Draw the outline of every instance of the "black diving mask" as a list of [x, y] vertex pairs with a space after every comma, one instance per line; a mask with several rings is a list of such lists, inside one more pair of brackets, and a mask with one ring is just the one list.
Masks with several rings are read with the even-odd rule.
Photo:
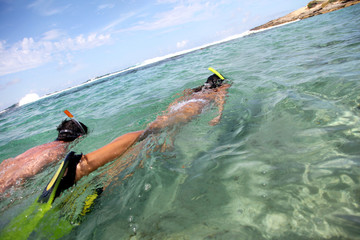
[[77, 138], [83, 135], [81, 134], [68, 129], [63, 129], [65, 130], [62, 130], [58, 133], [62, 134], [66, 134], [68, 136], [66, 137], [73, 138]]

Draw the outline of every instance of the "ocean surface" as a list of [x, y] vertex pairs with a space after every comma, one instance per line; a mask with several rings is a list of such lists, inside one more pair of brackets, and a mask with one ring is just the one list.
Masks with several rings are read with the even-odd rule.
[[[59, 197], [31, 234], [29, 239], [269, 239], [360, 239], [360, 4], [355, 6], [242, 37], [100, 79], [19, 107], [14, 107], [0, 114], [0, 161], [20, 154], [32, 147], [54, 140], [57, 136], [55, 128], [66, 117], [63, 112], [66, 108], [90, 128], [90, 134], [70, 148], [77, 152], [88, 153], [101, 147], [122, 134], [146, 128], [185, 89], [200, 86], [211, 73], [206, 69], [211, 66], [231, 81], [221, 123], [212, 127], [208, 123], [216, 114], [216, 107], [208, 108], [198, 117], [175, 131], [165, 129], [160, 133], [146, 139], [131, 149], [128, 154], [94, 172]], [[0, 229], [4, 229], [9, 222], [33, 203], [49, 181], [57, 168], [56, 164], [46, 168], [23, 185], [13, 189], [1, 197], [0, 210]], [[86, 213], [83, 212], [84, 204], [97, 188], [105, 188]], [[165, 144], [167, 148], [162, 152], [159, 147]]]

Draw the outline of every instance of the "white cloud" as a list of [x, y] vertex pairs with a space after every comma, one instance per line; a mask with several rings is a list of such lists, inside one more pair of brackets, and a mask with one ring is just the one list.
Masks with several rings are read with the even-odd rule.
[[188, 42], [188, 40], [184, 40], [180, 42], [177, 42], [176, 46], [177, 44], [177, 48], [182, 48], [186, 46]]
[[111, 9], [115, 7], [115, 4], [101, 4], [103, 5], [99, 5], [97, 8], [98, 11], [101, 11], [107, 9]]
[[40, 65], [49, 61], [49, 54], [45, 51], [43, 46], [39, 46], [39, 44], [34, 42], [33, 38], [24, 38], [22, 41], [15, 44], [11, 47], [7, 49], [3, 46], [0, 50], [0, 75], [4, 75], [24, 70], [36, 67]]
[[71, 5], [70, 4], [63, 6], [58, 6], [56, 7], [52, 5], [54, 5], [54, 1], [52, 0], [37, 0], [32, 3], [28, 5], [28, 8], [34, 9], [37, 12], [42, 15], [47, 16], [51, 16], [53, 15], [62, 13], [65, 10], [71, 7]]
[[64, 32], [58, 29], [54, 29], [49, 31], [43, 34], [43, 40], [54, 40], [59, 38], [65, 35]]
[[122, 16], [109, 24], [105, 27], [104, 26], [103, 31], [106, 31], [112, 29], [116, 26], [120, 24], [129, 19], [135, 15], [137, 15], [133, 12], [131, 12], [127, 14]]
[[5, 41], [0, 42], [0, 76], [25, 70], [38, 67], [44, 64], [54, 60], [54, 56], [59, 55], [66, 59], [65, 55], [70, 51], [76, 51], [86, 49], [91, 49], [108, 43], [111, 39], [111, 34], [98, 34], [94, 33], [87, 36], [81, 35], [74, 38], [66, 38], [56, 41], [45, 40], [48, 39], [53, 39], [56, 34], [47, 32], [44, 38], [36, 42], [33, 38], [25, 38], [21, 41], [16, 43], [11, 46], [7, 47]]
[[[123, 31], [150, 30], [154, 30], [161, 29], [169, 27], [177, 26], [191, 22], [205, 20], [214, 16], [214, 12], [218, 4], [219, 3], [211, 4], [210, 2], [199, 0], [189, 0], [187, 1], [182, 1], [178, 4], [174, 6], [171, 10], [157, 14], [154, 17], [153, 21], [149, 21], [145, 22], [141, 21], [136, 25], [130, 28], [122, 30]], [[179, 1], [164, 0], [160, 0], [157, 2], [162, 4], [166, 3], [176, 3]]]

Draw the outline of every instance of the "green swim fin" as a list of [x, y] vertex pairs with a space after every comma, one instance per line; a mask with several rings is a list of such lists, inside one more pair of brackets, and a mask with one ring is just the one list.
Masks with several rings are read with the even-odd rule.
[[[46, 187], [41, 195], [38, 200], [39, 203], [45, 203], [49, 202], [52, 203], [55, 198], [60, 195], [62, 191], [74, 185], [76, 172], [76, 166], [79, 162], [83, 154], [75, 155], [75, 152], [71, 151], [67, 155], [59, 167], [58, 170], [53, 177]], [[66, 176], [65, 176], [66, 169], [67, 171]]]
[[76, 156], [74, 152], [70, 152], [61, 163], [58, 169], [53, 177], [44, 190], [40, 197], [31, 205], [24, 211], [16, 217], [12, 219], [10, 223], [1, 231], [0, 235], [0, 239], [7, 239], [11, 240], [16, 239], [27, 239], [47, 212], [51, 209], [52, 203], [57, 196], [64, 190], [70, 187], [74, 184], [76, 171], [76, 166], [79, 162], [82, 156], [81, 154]]

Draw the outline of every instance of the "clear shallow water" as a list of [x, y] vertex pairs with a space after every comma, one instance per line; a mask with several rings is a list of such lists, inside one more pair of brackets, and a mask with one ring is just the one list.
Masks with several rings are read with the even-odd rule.
[[[91, 133], [71, 149], [86, 153], [97, 149], [123, 133], [143, 129], [174, 100], [183, 89], [199, 86], [210, 74], [206, 67], [213, 66], [233, 82], [228, 95], [221, 123], [213, 128], [207, 124], [216, 114], [216, 109], [210, 109], [193, 121], [175, 131], [165, 131], [153, 138], [147, 139], [130, 152], [138, 154], [136, 158], [125, 157], [91, 174], [55, 202], [53, 210], [46, 215], [29, 239], [50, 238], [56, 231], [63, 231], [70, 222], [74, 224], [70, 232], [62, 234], [64, 239], [360, 239], [359, 185], [360, 175], [360, 120], [359, 99], [360, 81], [360, 4], [352, 7], [200, 50], [144, 69], [121, 75], [14, 109], [0, 116], [0, 160], [15, 156], [34, 146], [56, 139], [55, 128], [64, 117], [62, 110], [68, 109], [91, 128]], [[10, 220], [34, 201], [52, 176], [56, 167], [49, 167], [26, 183], [24, 188], [12, 192], [10, 197], [1, 199], [0, 228], [4, 227]], [[83, 202], [98, 186], [108, 186], [97, 200], [90, 213], [81, 217]], [[156, 147], [170, 140], [173, 135], [175, 140], [165, 152], [160, 152]], [[120, 166], [126, 159], [132, 164]]]

